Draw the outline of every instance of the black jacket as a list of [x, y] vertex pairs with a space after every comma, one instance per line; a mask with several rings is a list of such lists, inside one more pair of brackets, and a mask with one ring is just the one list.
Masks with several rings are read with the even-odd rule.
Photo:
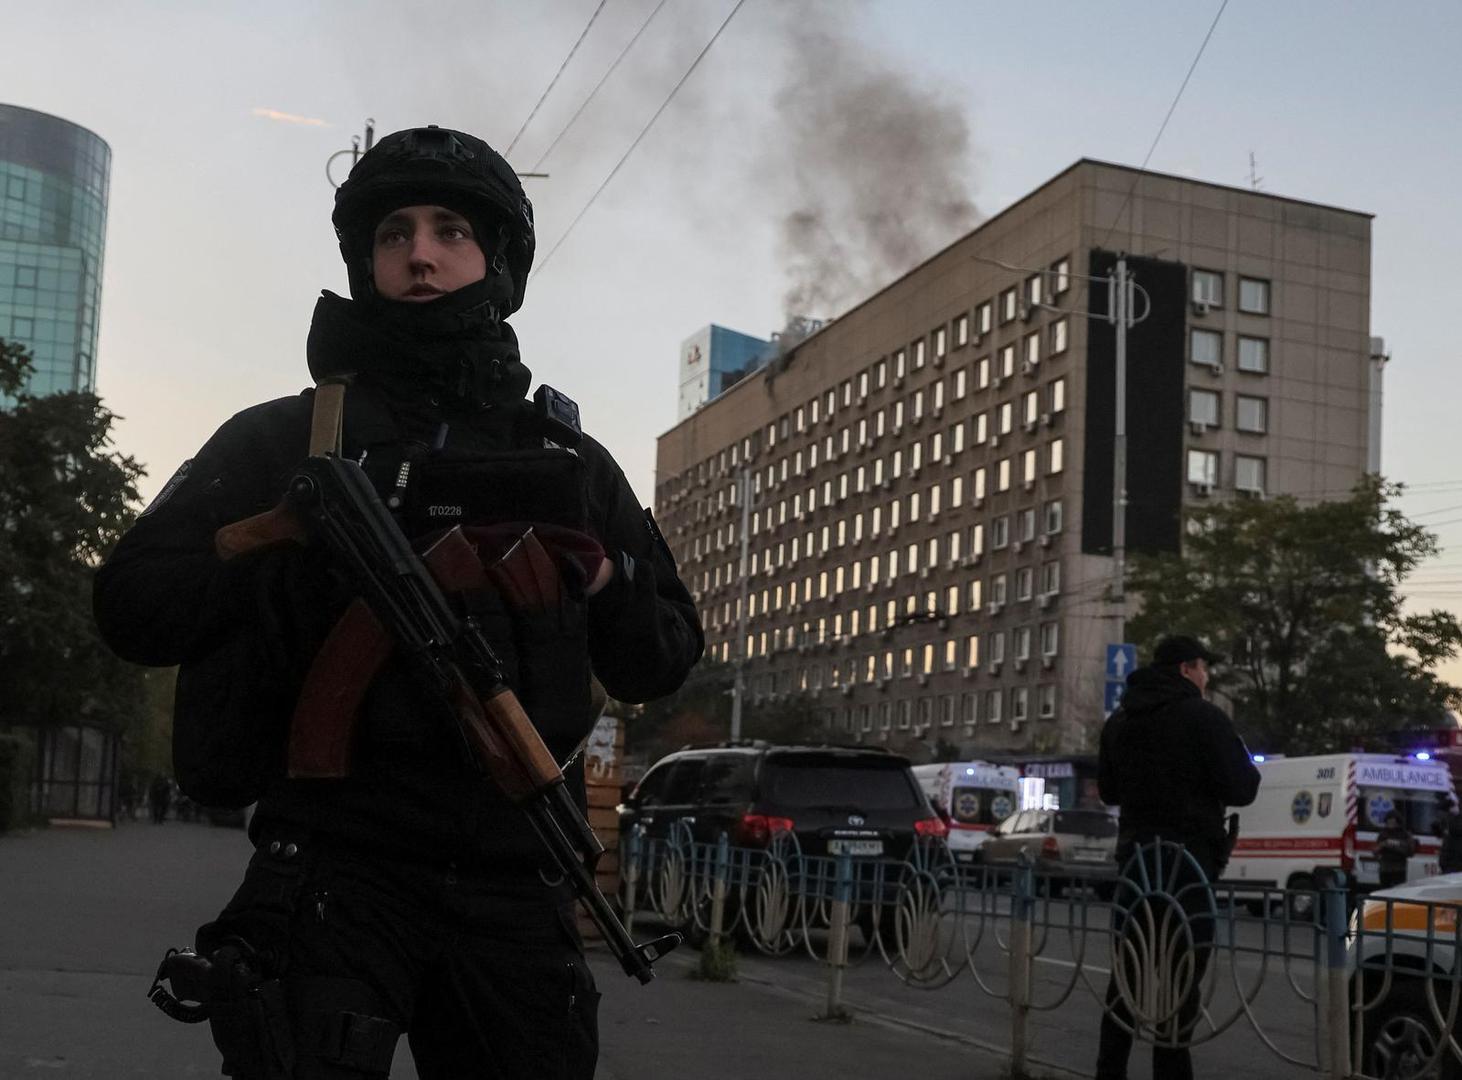
[[1256, 796], [1261, 776], [1224, 711], [1204, 699], [1196, 686], [1172, 669], [1146, 667], [1133, 672], [1119, 706], [1102, 729], [1099, 762], [1099, 793], [1105, 803], [1120, 806], [1119, 860], [1125, 860], [1135, 846], [1159, 838], [1185, 844], [1211, 877], [1226, 863], [1225, 808], [1250, 804]]
[[[292, 471], [306, 454], [312, 398], [307, 394], [254, 406], [226, 422], [124, 537], [95, 579], [95, 613], [105, 640], [124, 659], [157, 666], [203, 662], [241, 633], [255, 632], [266, 655], [274, 647], [281, 680], [298, 682], [342, 603], [320, 567], [295, 552], [282, 573], [276, 556], [244, 556], [224, 564], [212, 550], [215, 530], [276, 505]], [[619, 565], [612, 583], [580, 606], [578, 615], [529, 639], [500, 609], [483, 615], [483, 626], [527, 707], [562, 705], [565, 687], [577, 712], [571, 725], [542, 733], [561, 761], [587, 732], [588, 670], [618, 699], [637, 703], [673, 692], [700, 656], [704, 642], [697, 611], [664, 545], [608, 451], [586, 436], [576, 452], [583, 493], [561, 498]], [[426, 717], [421, 694], [401, 665], [393, 663], [377, 679], [365, 703], [352, 775], [346, 780], [276, 780], [262, 797], [253, 823], [256, 835], [280, 822], [361, 843], [441, 856], [482, 855], [527, 860], [537, 848], [526, 823], [465, 766], [450, 731]], [[517, 510], [493, 511], [496, 469], [518, 457], [544, 457], [542, 438], [524, 443], [525, 402], [452, 409], [431, 400], [402, 400], [362, 384], [346, 393], [345, 452], [377, 466], [376, 485], [388, 485], [400, 459], [389, 451], [404, 442], [431, 447], [448, 421], [445, 442], [416, 465], [412, 486], [432, 490], [433, 503], [447, 497], [484, 523]], [[261, 615], [260, 590], [275, 589], [273, 612]]]

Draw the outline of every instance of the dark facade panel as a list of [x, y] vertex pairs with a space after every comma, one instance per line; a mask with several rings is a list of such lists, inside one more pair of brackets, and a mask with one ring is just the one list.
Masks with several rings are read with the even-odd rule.
[[[1127, 332], [1127, 551], [1141, 554], [1179, 550], [1183, 469], [1184, 385], [1187, 267], [1178, 262], [1127, 256], [1128, 267], [1141, 290], [1133, 304], [1139, 316], [1150, 300], [1146, 318]], [[1106, 318], [1108, 298], [1104, 283], [1092, 282], [1088, 334], [1086, 417], [1083, 489], [1082, 552], [1110, 556], [1112, 549], [1115, 419], [1116, 331]], [[1118, 254], [1096, 248], [1090, 256], [1090, 274], [1098, 279], [1113, 273]]]

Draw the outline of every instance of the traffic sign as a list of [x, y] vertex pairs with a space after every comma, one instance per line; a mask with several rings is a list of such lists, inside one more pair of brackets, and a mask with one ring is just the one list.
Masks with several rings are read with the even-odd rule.
[[1105, 682], [1104, 714], [1107, 718], [1117, 709], [1125, 687], [1125, 682], [1110, 679]]
[[1136, 647], [1130, 643], [1108, 644], [1106, 655], [1106, 679], [1124, 681], [1137, 666]]

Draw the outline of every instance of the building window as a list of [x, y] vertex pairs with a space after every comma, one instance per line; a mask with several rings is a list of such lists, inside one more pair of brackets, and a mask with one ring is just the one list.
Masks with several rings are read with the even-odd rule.
[[1004, 379], [1013, 377], [1015, 365], [1015, 345], [1006, 345], [999, 350], [999, 378]]
[[937, 359], [943, 358], [946, 354], [947, 350], [947, 332], [945, 327], [942, 326], [934, 331], [934, 357]]
[[1064, 468], [1064, 440], [1059, 438], [1050, 442], [1048, 474], [1060, 474]]
[[1013, 403], [1009, 402], [1001, 403], [998, 414], [998, 434], [1005, 435], [1011, 432], [1013, 425]]
[[996, 689], [987, 691], [985, 711], [987, 723], [992, 724], [999, 724], [1002, 719], [1002, 691]]
[[1206, 390], [1192, 389], [1189, 396], [1189, 418], [1192, 422], [1215, 428], [1219, 422], [1220, 395], [1216, 392]]
[[1051, 265], [1051, 275], [1052, 285], [1051, 290], [1053, 295], [1060, 295], [1068, 289], [1070, 284], [1070, 257], [1058, 260]]
[[1036, 332], [1026, 336], [1024, 340], [1024, 360], [1025, 370], [1029, 371], [1037, 366], [1040, 361], [1040, 333]]
[[1039, 716], [1044, 719], [1054, 718], [1056, 714], [1056, 695], [1057, 687], [1053, 684], [1047, 684], [1038, 687], [1039, 703]]
[[1066, 351], [1068, 344], [1068, 320], [1064, 317], [1051, 324], [1049, 329], [1050, 337], [1049, 351], [1052, 356], [1058, 355]]
[[1236, 426], [1239, 431], [1261, 434], [1267, 432], [1267, 399], [1239, 395], [1236, 399]]
[[1018, 290], [1013, 287], [1001, 293], [999, 298], [1000, 324], [1003, 325], [1015, 319], [1017, 314]]
[[1030, 425], [1036, 423], [1039, 417], [1039, 396], [1037, 391], [1029, 391], [1022, 398], [1022, 420], [1024, 424]]
[[988, 414], [982, 411], [971, 418], [971, 444], [977, 446], [982, 444], [988, 439]]
[[893, 374], [897, 386], [906, 375], [906, 353], [902, 350], [898, 350], [894, 356]]
[[1235, 488], [1242, 492], [1259, 494], [1265, 491], [1265, 459], [1243, 455], [1235, 455]]
[[1044, 531], [1049, 534], [1057, 534], [1061, 532], [1063, 527], [1063, 505], [1061, 500], [1057, 499], [1046, 503], [1044, 509]]
[[1264, 315], [1270, 314], [1270, 283], [1264, 280], [1241, 277], [1239, 283], [1239, 310], [1244, 313]]
[[989, 333], [992, 328], [992, 304], [988, 300], [975, 308], [975, 333], [981, 335]]
[[[1023, 601], [1028, 601], [1032, 599], [1034, 592], [1034, 569], [1030, 567], [1023, 567], [1016, 571], [1016, 599]], [[1028, 631], [1026, 631], [1027, 640], [1028, 642]]]
[[[993, 576], [991, 580], [990, 593], [992, 603], [1002, 606], [1007, 602], [1007, 575], [1002, 573]], [[1003, 633], [999, 633], [992, 636], [992, 660], [1003, 660], [1004, 640]]]
[[1269, 369], [1268, 351], [1269, 339], [1243, 336], [1238, 338], [1238, 367], [1240, 371], [1255, 373], [1267, 373]]
[[979, 641], [977, 635], [971, 635], [967, 638], [966, 647], [966, 666], [970, 668], [977, 668], [979, 663]]
[[968, 315], [962, 314], [956, 318], [954, 325], [955, 331], [954, 340], [955, 347], [960, 347], [966, 345], [969, 339], [969, 319]]
[[925, 363], [926, 342], [922, 338], [912, 344], [913, 357], [912, 370], [921, 370]]
[[1032, 306], [1038, 305], [1043, 301], [1042, 282], [1043, 275], [1035, 274], [1026, 279], [1025, 286], [1025, 301]]
[[1030, 541], [1035, 538], [1036, 526], [1036, 512], [1034, 508], [1028, 508], [1019, 512], [1017, 519], [1018, 523], [1017, 534], [1019, 539], [1023, 541]]
[[1035, 449], [1029, 449], [1023, 452], [1022, 469], [1022, 482], [1033, 482], [1037, 476], [1037, 453]]
[[[876, 388], [881, 389], [886, 385], [887, 371], [887, 361], [881, 359], [877, 364], [875, 368], [875, 382]], [[800, 411], [799, 414], [799, 430], [801, 430], [800, 421]]]
[[1191, 483], [1213, 487], [1217, 485], [1218, 477], [1219, 456], [1217, 452], [1202, 450], [1189, 450], [1187, 460], [1187, 480]]
[[1041, 582], [1041, 595], [1054, 595], [1060, 592], [1060, 562], [1052, 561], [1042, 565]]
[[1003, 492], [1008, 490], [1011, 482], [1011, 458], [1005, 458], [998, 463], [997, 470], [997, 479], [996, 488], [997, 492]]
[[1214, 331], [1193, 329], [1190, 334], [1190, 361], [1194, 364], [1219, 369], [1222, 365], [1222, 334]]
[[976, 362], [975, 369], [975, 388], [982, 390], [988, 388], [990, 381], [990, 361], [989, 357], [983, 357]]
[[999, 550], [1007, 547], [1009, 540], [1009, 521], [1007, 516], [1001, 516], [994, 519], [991, 523], [991, 550]]
[[1192, 300], [1196, 303], [1202, 303], [1212, 307], [1221, 307], [1223, 303], [1223, 273], [1195, 268], [1192, 272]]
[[1064, 411], [1065, 407], [1065, 382], [1064, 377], [1053, 380], [1049, 389], [1049, 411], [1054, 414]]
[[1040, 625], [1040, 648], [1042, 656], [1057, 656], [1059, 639], [1059, 628], [1057, 623], [1051, 622]]

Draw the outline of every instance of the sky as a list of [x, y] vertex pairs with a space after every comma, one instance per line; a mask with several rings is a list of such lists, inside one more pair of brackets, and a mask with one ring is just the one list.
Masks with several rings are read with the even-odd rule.
[[[7, 45], [0, 100], [73, 119], [106, 139], [114, 151], [97, 388], [119, 417], [116, 446], [147, 466], [147, 498], [233, 411], [308, 386], [303, 344], [319, 289], [346, 290], [329, 218], [332, 194], [325, 163], [373, 118], [379, 133], [427, 123], [463, 128], [506, 150], [515, 169], [550, 173], [526, 182], [537, 212], [540, 260], [515, 324], [529, 368], [579, 402], [586, 428], [613, 451], [645, 504], [653, 498], [654, 436], [674, 424], [679, 343], [710, 321], [764, 337], [784, 323], [787, 302], [816, 270], [788, 239], [787, 222], [818, 209], [815, 233], [846, 257], [863, 296], [910, 268], [856, 206], [879, 202], [927, 254], [955, 239], [951, 224], [989, 217], [1084, 156], [1140, 166], [1223, 0], [1019, 4], [958, 0], [574, 0], [440, 0], [430, 5], [334, 0], [188, 3], [184, 0], [0, 0]], [[1374, 213], [1372, 331], [1388, 343], [1382, 472], [1411, 486], [1402, 506], [1438, 533], [1444, 552], [1415, 576], [1412, 603], [1462, 612], [1462, 496], [1455, 408], [1462, 382], [1446, 298], [1462, 230], [1461, 68], [1462, 4], [1229, 0], [1148, 165], [1155, 170], [1264, 191]], [[891, 108], [881, 144], [859, 148], [853, 121], [869, 117], [868, 86]], [[854, 151], [872, 158], [877, 191], [856, 191], [838, 162]], [[731, 12], [723, 31], [619, 169], [615, 167]], [[642, 26], [644, 31], [573, 125], [561, 131]], [[532, 111], [593, 15], [593, 23], [546, 99]]]

